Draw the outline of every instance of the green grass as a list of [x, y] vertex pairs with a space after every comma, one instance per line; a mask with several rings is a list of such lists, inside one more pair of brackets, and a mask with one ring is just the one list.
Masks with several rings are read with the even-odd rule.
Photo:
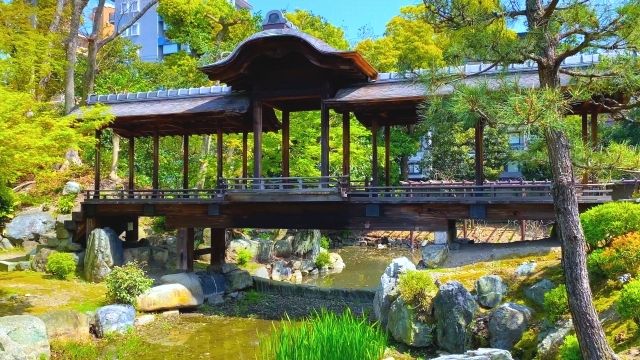
[[52, 356], [51, 359], [56, 360], [83, 360], [106, 359], [132, 360], [142, 358], [149, 352], [142, 338], [133, 329], [124, 334], [117, 334], [111, 335], [99, 340], [80, 341], [72, 340], [56, 340], [51, 343]]
[[322, 360], [345, 359], [378, 360], [383, 356], [387, 343], [386, 335], [377, 324], [371, 324], [366, 318], [355, 316], [348, 310], [342, 316], [323, 311], [309, 319], [299, 324], [286, 320], [279, 328], [275, 328], [271, 336], [264, 338], [260, 343], [260, 358], [267, 360], [286, 360], [290, 359], [303, 360]]

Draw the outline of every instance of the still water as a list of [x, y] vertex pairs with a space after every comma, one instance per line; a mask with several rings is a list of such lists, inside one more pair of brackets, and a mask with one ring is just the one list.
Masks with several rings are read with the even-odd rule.
[[410, 249], [401, 248], [383, 249], [378, 249], [370, 247], [351, 246], [331, 251], [340, 254], [347, 267], [340, 273], [330, 274], [307, 279], [305, 283], [321, 287], [345, 288], [360, 289], [374, 289], [378, 286], [381, 276], [385, 269], [394, 258], [405, 256], [417, 263], [419, 260], [419, 250], [414, 250], [413, 254]]

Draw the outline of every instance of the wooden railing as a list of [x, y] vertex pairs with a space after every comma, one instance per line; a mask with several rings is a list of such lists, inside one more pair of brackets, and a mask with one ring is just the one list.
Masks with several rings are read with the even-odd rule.
[[[360, 185], [351, 186], [348, 192], [349, 197], [404, 198], [429, 198], [429, 200], [457, 200], [468, 199], [472, 201], [511, 200], [526, 201], [533, 201], [552, 200], [552, 183], [507, 183], [484, 185], [480, 186], [455, 183], [449, 184], [424, 184], [387, 187], [375, 187]], [[581, 184], [577, 186], [578, 198], [582, 200], [605, 201], [611, 200], [611, 194], [612, 190], [607, 187], [611, 184]]]
[[[363, 183], [351, 182], [341, 177], [289, 177], [287, 178], [238, 178], [222, 179], [216, 189], [146, 190], [103, 190], [86, 192], [86, 199], [103, 200], [133, 200], [142, 201], [165, 200], [199, 200], [224, 199], [225, 194], [243, 193], [256, 194], [288, 194], [307, 195], [334, 193], [339, 194], [343, 197], [355, 199], [372, 198], [414, 202], [427, 201], [447, 201], [476, 202], [499, 201], [534, 202], [552, 202], [552, 185], [548, 182], [497, 183], [480, 186], [463, 183], [447, 183], [439, 184], [423, 183], [389, 187], [379, 186], [369, 186]], [[579, 201], [601, 202], [610, 201], [612, 193], [611, 184], [576, 184]]]

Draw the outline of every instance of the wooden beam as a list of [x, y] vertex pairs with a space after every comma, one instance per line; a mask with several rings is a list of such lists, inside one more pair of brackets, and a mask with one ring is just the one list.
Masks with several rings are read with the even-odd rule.
[[290, 111], [283, 111], [282, 114], [282, 177], [290, 177]]
[[321, 176], [329, 176], [329, 134], [330, 130], [329, 125], [329, 109], [323, 100], [321, 107]]
[[385, 186], [389, 187], [390, 185], [390, 126], [386, 125], [384, 129], [385, 143]]
[[152, 190], [159, 190], [159, 137], [156, 133], [153, 136], [153, 142], [152, 149], [153, 153], [152, 158], [153, 165], [152, 172]]
[[[132, 136], [128, 140], [128, 174], [129, 172], [128, 181], [128, 190], [130, 191], [135, 190], [135, 140]], [[132, 192], [129, 196], [132, 197]]]
[[242, 178], [247, 178], [248, 176], [248, 144], [248, 133], [243, 131], [242, 136], [243, 134], [242, 141]]
[[253, 178], [261, 178], [262, 142], [262, 117], [263, 113], [262, 104], [260, 101], [254, 101], [253, 106], [253, 132], [254, 138], [253, 151], [254, 159]]
[[342, 121], [343, 133], [343, 148], [342, 171], [342, 175], [348, 178], [350, 175], [350, 112], [344, 112]]
[[182, 185], [183, 189], [189, 189], [189, 135], [183, 135], [183, 180]]
[[371, 142], [372, 144], [372, 186], [377, 186], [378, 184], [378, 148], [377, 150], [378, 142], [378, 125], [377, 121], [373, 121], [371, 126], [372, 138]]
[[226, 232], [224, 228], [211, 228], [211, 245], [210, 270], [214, 272], [219, 272], [222, 270], [222, 266], [225, 262], [226, 245], [226, 241], [225, 236]]
[[221, 128], [218, 128], [217, 131], [216, 143], [217, 147], [217, 170], [216, 172], [217, 180], [218, 187], [223, 177], [223, 133]]
[[475, 127], [475, 139], [474, 143], [475, 151], [475, 185], [483, 185], [485, 177], [484, 174], [484, 138], [485, 120], [477, 120]]
[[94, 194], [94, 198], [98, 198], [100, 196], [96, 193], [100, 190], [101, 175], [100, 177], [101, 150], [101, 138], [102, 130], [96, 130], [95, 135], [96, 144], [95, 145], [95, 153], [94, 176], [94, 190], [97, 192]]

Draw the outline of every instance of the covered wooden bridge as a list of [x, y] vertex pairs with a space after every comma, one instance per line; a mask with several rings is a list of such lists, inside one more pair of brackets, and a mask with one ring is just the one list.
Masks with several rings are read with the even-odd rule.
[[[390, 127], [413, 125], [419, 120], [418, 107], [426, 98], [426, 89], [418, 82], [393, 74], [380, 74], [357, 52], [336, 50], [323, 42], [293, 28], [278, 11], [268, 14], [264, 30], [246, 39], [225, 59], [202, 68], [210, 79], [226, 85], [203, 88], [158, 91], [131, 94], [91, 95], [88, 104], [107, 104], [115, 117], [109, 128], [129, 141], [129, 186], [124, 190], [101, 190], [100, 185], [100, 148], [96, 152], [95, 189], [88, 192], [80, 213], [74, 214], [73, 229], [79, 242], [95, 227], [109, 226], [119, 231], [126, 231], [126, 241], [137, 241], [137, 218], [144, 216], [165, 216], [167, 226], [179, 229], [182, 255], [181, 266], [190, 270], [194, 254], [193, 243], [194, 228], [209, 227], [212, 231], [211, 265], [218, 266], [224, 261], [225, 229], [239, 227], [274, 228], [365, 229], [453, 231], [457, 219], [507, 220], [554, 219], [550, 183], [455, 183], [412, 186], [390, 186]], [[320, 178], [292, 177], [289, 166], [289, 133], [291, 112], [320, 110], [321, 122]], [[189, 189], [188, 149], [190, 135], [217, 134], [217, 187], [209, 189]], [[160, 189], [159, 184], [159, 139], [163, 136], [182, 136], [184, 153], [183, 184], [182, 189]], [[370, 183], [350, 178], [350, 120], [352, 116], [371, 130], [372, 144], [371, 152], [372, 174]], [[136, 189], [135, 184], [135, 139], [150, 136], [153, 140], [152, 189]], [[265, 178], [262, 171], [262, 137], [265, 132], [280, 132], [282, 136], [282, 177]], [[223, 151], [225, 134], [243, 134], [242, 179], [223, 179]], [[343, 149], [341, 174], [330, 174], [329, 163], [330, 110], [342, 115]], [[614, 189], [611, 184], [580, 184], [580, 203], [583, 208], [611, 200]], [[525, 86], [537, 87], [537, 72], [526, 64], [501, 70]], [[380, 128], [384, 134], [384, 175], [379, 174], [377, 146]], [[248, 173], [248, 136], [253, 138], [252, 174]], [[444, 86], [429, 96], [445, 96], [453, 91], [452, 86]], [[593, 114], [597, 111], [586, 104], [576, 104], [575, 109]], [[487, 72], [481, 78], [497, 83], [496, 72]], [[476, 154], [482, 154], [480, 137]], [[470, 77], [461, 81], [477, 81], [477, 77]], [[379, 178], [385, 179], [383, 186], [377, 182]], [[482, 156], [477, 167], [481, 172]]]

